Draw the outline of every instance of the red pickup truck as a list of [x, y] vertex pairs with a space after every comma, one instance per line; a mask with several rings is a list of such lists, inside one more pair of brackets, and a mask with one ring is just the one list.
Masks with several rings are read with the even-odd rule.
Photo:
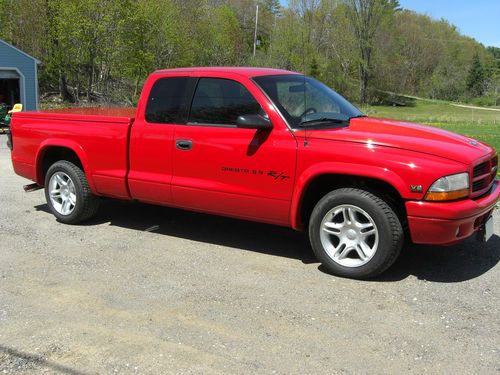
[[315, 255], [333, 274], [354, 278], [370, 278], [386, 270], [397, 258], [405, 240], [427, 244], [454, 244], [479, 231], [486, 240], [493, 234], [492, 213], [500, 194], [497, 177], [498, 156], [493, 148], [470, 138], [423, 125], [368, 117], [334, 91], [316, 80], [294, 72], [259, 68], [186, 68], [155, 71], [147, 80], [137, 109], [73, 109], [15, 113], [11, 125], [12, 161], [16, 173], [35, 182], [30, 188], [44, 187], [48, 206], [59, 221], [73, 225], [96, 215], [100, 197], [133, 200], [291, 227], [296, 230], [307, 230]]

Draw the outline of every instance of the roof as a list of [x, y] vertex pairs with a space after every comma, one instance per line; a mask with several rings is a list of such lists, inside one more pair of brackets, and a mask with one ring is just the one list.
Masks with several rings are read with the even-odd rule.
[[183, 72], [192, 72], [192, 73], [196, 72], [200, 73], [217, 72], [229, 73], [238, 74], [247, 77], [263, 76], [267, 75], [290, 74], [298, 74], [300, 73], [279, 69], [270, 68], [248, 67], [187, 67], [185, 68], [177, 68], [158, 70], [153, 73], [158, 74], [172, 73]]
[[33, 60], [38, 64], [39, 64], [42, 62], [40, 61], [34, 57], [21, 50], [14, 46], [8, 43], [1, 39], [0, 38], [0, 43], [1, 43], [11, 48], [27, 57], [31, 58]]

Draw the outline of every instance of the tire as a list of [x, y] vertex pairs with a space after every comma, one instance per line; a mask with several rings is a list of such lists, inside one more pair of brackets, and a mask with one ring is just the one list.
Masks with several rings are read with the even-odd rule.
[[85, 175], [81, 168], [68, 161], [63, 160], [55, 163], [48, 169], [45, 179], [45, 194], [48, 206], [56, 218], [61, 222], [67, 224], [77, 224], [89, 219], [96, 215], [99, 205], [99, 198], [93, 195], [91, 192]]
[[368, 191], [354, 188], [342, 188], [330, 192], [319, 201], [313, 210], [309, 224], [309, 235], [311, 244], [316, 257], [330, 273], [338, 276], [356, 279], [367, 279], [375, 277], [389, 268], [399, 256], [404, 240], [404, 231], [400, 220], [394, 211], [384, 200]]

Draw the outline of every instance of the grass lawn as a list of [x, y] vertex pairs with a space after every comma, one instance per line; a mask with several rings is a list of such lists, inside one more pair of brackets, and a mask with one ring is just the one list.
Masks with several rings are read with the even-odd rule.
[[481, 141], [488, 143], [500, 152], [500, 111], [457, 107], [447, 102], [435, 101], [416, 100], [415, 106], [411, 107], [373, 106], [362, 106], [360, 109], [366, 114], [370, 116], [386, 118], [425, 124], [445, 129], [468, 136]]

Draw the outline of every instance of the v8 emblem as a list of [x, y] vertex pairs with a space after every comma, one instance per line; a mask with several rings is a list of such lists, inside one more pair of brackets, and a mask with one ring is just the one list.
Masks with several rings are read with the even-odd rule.
[[410, 185], [410, 189], [412, 192], [421, 193], [423, 191], [422, 186], [423, 185]]

